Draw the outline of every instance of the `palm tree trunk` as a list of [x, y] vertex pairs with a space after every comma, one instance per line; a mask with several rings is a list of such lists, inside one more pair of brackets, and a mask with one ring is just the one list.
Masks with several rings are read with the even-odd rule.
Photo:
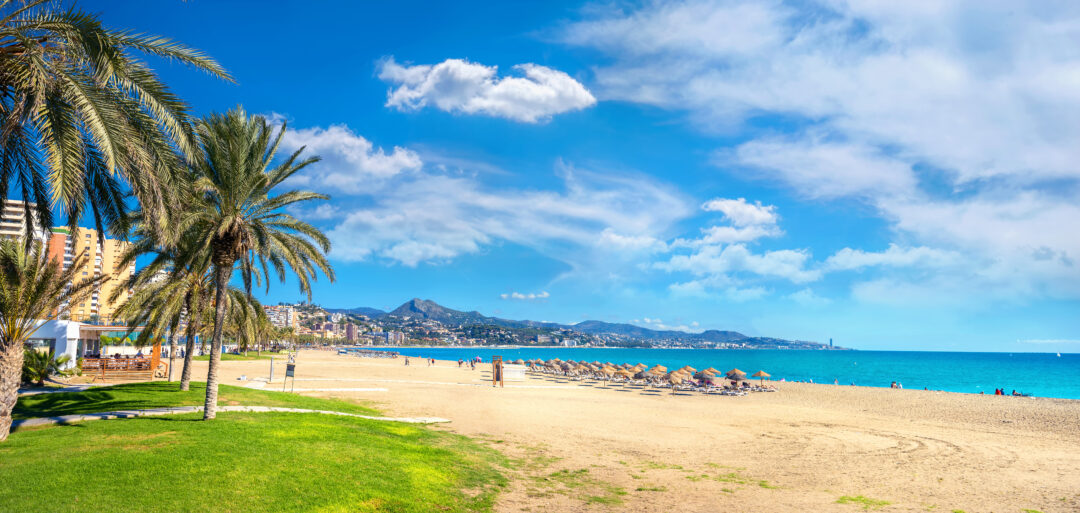
[[21, 380], [24, 353], [22, 341], [8, 342], [6, 347], [2, 346], [6, 344], [0, 344], [0, 383], [0, 443], [7, 439], [12, 422], [12, 412], [18, 397], [18, 387]]
[[173, 371], [175, 355], [177, 349], [176, 336], [176, 325], [170, 330], [169, 341], [169, 351], [168, 374], [168, 381], [171, 382], [173, 378]]
[[197, 299], [193, 299], [189, 296], [188, 305], [188, 321], [186, 333], [185, 350], [185, 354], [180, 387], [180, 391], [188, 391], [190, 388], [192, 361], [195, 347], [195, 337], [198, 332], [199, 326], [198, 320], [199, 312], [197, 312], [195, 306]]
[[221, 359], [222, 333], [226, 311], [226, 299], [228, 283], [232, 268], [219, 265], [215, 265], [215, 277], [216, 295], [214, 332], [211, 344], [211, 352], [206, 387], [206, 398], [204, 406], [204, 420], [210, 420], [216, 418], [216, 411], [218, 392], [218, 367]]

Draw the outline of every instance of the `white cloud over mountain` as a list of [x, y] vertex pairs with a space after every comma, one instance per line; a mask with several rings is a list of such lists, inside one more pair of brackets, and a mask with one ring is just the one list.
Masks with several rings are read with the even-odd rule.
[[506, 243], [520, 244], [562, 261], [575, 268], [611, 266], [613, 262], [641, 251], [663, 250], [671, 225], [692, 213], [688, 200], [675, 189], [643, 176], [597, 173], [557, 162], [554, 169], [563, 186], [559, 189], [488, 188], [478, 177], [448, 170], [444, 165], [426, 165], [416, 151], [399, 147], [388, 153], [346, 127], [336, 125], [329, 128], [307, 128], [289, 132], [284, 145], [288, 150], [304, 145], [324, 158], [296, 178], [295, 185], [332, 194], [333, 203], [295, 213], [306, 219], [333, 223], [327, 232], [333, 243], [332, 258], [344, 261], [378, 260], [412, 267], [424, 263], [444, 263], [464, 255], [482, 253], [486, 248]]
[[498, 117], [531, 124], [546, 121], [555, 115], [587, 108], [597, 103], [595, 97], [579, 82], [564, 72], [536, 64], [520, 64], [513, 67], [521, 76], [498, 76], [496, 66], [489, 66], [460, 59], [449, 59], [434, 65], [400, 65], [391, 56], [381, 64], [379, 78], [396, 86], [388, 94], [386, 106], [404, 110], [416, 110], [431, 106], [444, 111]]
[[550, 295], [546, 290], [538, 293], [522, 293], [514, 291], [514, 292], [500, 294], [500, 298], [504, 300], [523, 300], [527, 301], [548, 299]]

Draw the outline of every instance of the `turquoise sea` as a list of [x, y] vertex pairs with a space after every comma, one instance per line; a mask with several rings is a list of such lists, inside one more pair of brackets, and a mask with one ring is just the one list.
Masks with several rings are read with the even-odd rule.
[[841, 351], [658, 349], [572, 348], [423, 348], [394, 347], [385, 349], [399, 352], [404, 355], [450, 360], [480, 357], [488, 363], [495, 354], [507, 359], [559, 358], [563, 360], [658, 364], [671, 368], [687, 365], [700, 369], [711, 366], [724, 371], [736, 367], [750, 374], [763, 369], [776, 379], [797, 380], [832, 384], [888, 387], [892, 381], [898, 381], [907, 389], [928, 389], [956, 392], [993, 394], [994, 388], [1004, 388], [1007, 394], [1015, 391], [1042, 397], [1080, 399], [1080, 354], [1030, 353], [919, 352], [905, 351]]

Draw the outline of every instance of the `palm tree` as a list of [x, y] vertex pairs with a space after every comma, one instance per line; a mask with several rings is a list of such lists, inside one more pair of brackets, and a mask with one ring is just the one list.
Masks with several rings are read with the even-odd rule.
[[137, 220], [131, 234], [131, 244], [119, 260], [117, 268], [132, 264], [140, 256], [153, 255], [153, 260], [130, 276], [123, 286], [114, 289], [109, 301], [116, 301], [125, 290], [133, 290], [134, 294], [117, 308], [117, 315], [126, 319], [129, 326], [145, 325], [143, 333], [158, 334], [168, 332], [170, 343], [169, 378], [171, 382], [179, 324], [186, 320], [186, 343], [180, 391], [189, 391], [195, 337], [199, 332], [203, 313], [209, 300], [210, 279], [208, 258], [192, 260], [183, 265], [177, 265], [181, 248], [195, 246], [191, 231], [175, 225], [172, 244], [165, 244], [157, 234], [147, 228], [145, 212], [139, 211], [133, 217]]
[[36, 243], [28, 250], [23, 243], [12, 240], [0, 240], [0, 442], [7, 438], [12, 420], [12, 410], [16, 402], [24, 355], [24, 345], [40, 326], [42, 321], [55, 320], [59, 315], [61, 305], [84, 301], [90, 294], [94, 287], [108, 278], [102, 276], [76, 280], [76, 274], [81, 268], [85, 255], [81, 254], [76, 257], [68, 270], [62, 270], [59, 263], [49, 259], [42, 251], [42, 245]]
[[214, 419], [216, 411], [222, 333], [227, 307], [226, 294], [235, 269], [239, 270], [246, 292], [250, 293], [253, 281], [260, 285], [264, 279], [268, 289], [271, 271], [283, 282], [289, 269], [297, 276], [301, 291], [311, 297], [311, 284], [320, 270], [333, 282], [334, 273], [325, 256], [331, 245], [325, 235], [312, 225], [298, 220], [283, 211], [286, 207], [303, 202], [329, 198], [322, 194], [294, 190], [271, 195], [282, 182], [306, 166], [318, 161], [318, 157], [300, 158], [303, 148], [272, 166], [286, 128], [284, 124], [276, 133], [263, 116], [249, 116], [240, 106], [226, 113], [209, 115], [196, 125], [204, 155], [192, 164], [197, 178], [192, 185], [197, 197], [193, 210], [183, 212], [182, 226], [191, 226], [200, 247], [185, 252], [186, 260], [197, 261], [209, 255], [212, 266], [215, 312], [204, 419]]
[[71, 372], [63, 369], [70, 360], [69, 355], [61, 355], [58, 359], [55, 355], [55, 351], [51, 349], [47, 352], [26, 348], [24, 354], [24, 361], [22, 370], [23, 376], [23, 381], [34, 383], [39, 386], [43, 386], [46, 379], [53, 374], [67, 375]]
[[121, 234], [129, 221], [124, 192], [126, 184], [145, 210], [155, 213], [155, 229], [165, 228], [174, 191], [174, 174], [182, 165], [180, 155], [193, 156], [198, 148], [187, 107], [136, 54], [150, 55], [190, 66], [226, 80], [232, 80], [219, 64], [201, 52], [166, 38], [104, 27], [98, 17], [72, 7], [65, 9], [50, 0], [0, 0], [0, 200], [7, 199], [9, 186], [14, 185], [26, 200], [36, 202], [36, 213], [27, 206], [26, 224], [28, 231], [52, 226], [54, 205], [67, 212], [70, 225], [75, 229], [87, 204], [99, 232], [106, 226]]

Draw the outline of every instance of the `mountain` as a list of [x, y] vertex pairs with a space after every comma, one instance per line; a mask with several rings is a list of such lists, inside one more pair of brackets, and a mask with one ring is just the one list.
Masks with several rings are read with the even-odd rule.
[[487, 324], [495, 318], [489, 318], [475, 311], [465, 312], [451, 309], [440, 305], [430, 300], [424, 300], [417, 298], [413, 298], [387, 314], [395, 316], [434, 320], [444, 324], [456, 325], [475, 324]]
[[[445, 307], [430, 300], [414, 298], [389, 312], [368, 308], [338, 309], [326, 309], [331, 312], [354, 313], [362, 313], [371, 317], [393, 316], [432, 320], [451, 326], [482, 325], [493, 325], [511, 328], [546, 328], [568, 330], [590, 335], [614, 335], [633, 339], [654, 341], [659, 340], [677, 340], [697, 342], [745, 342], [756, 346], [771, 347], [793, 343], [787, 340], [764, 337], [751, 337], [735, 331], [709, 330], [699, 333], [692, 333], [670, 330], [656, 330], [625, 323], [611, 323], [595, 320], [588, 320], [571, 325], [525, 320], [511, 320], [485, 316], [476, 311], [465, 312]], [[819, 345], [811, 342], [797, 342], [801, 344]]]
[[357, 307], [353, 308], [324, 308], [325, 311], [332, 313], [352, 314], [363, 315], [372, 318], [380, 317], [386, 314], [386, 312], [379, 309], [368, 307]]

